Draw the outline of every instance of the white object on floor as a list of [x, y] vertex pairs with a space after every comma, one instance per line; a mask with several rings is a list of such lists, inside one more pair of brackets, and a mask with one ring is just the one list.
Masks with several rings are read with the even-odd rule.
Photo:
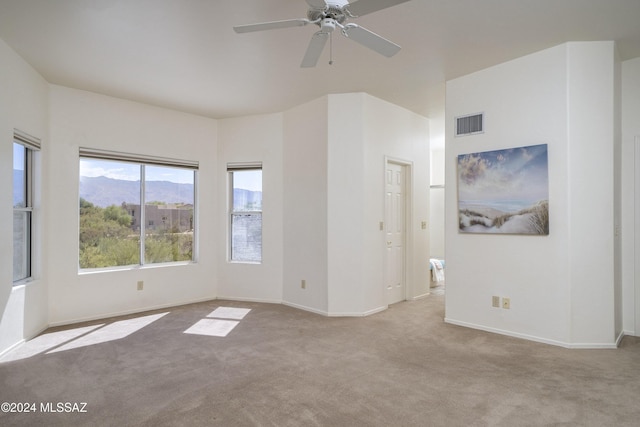
[[438, 284], [445, 281], [444, 272], [444, 268], [440, 260], [436, 259], [430, 259], [430, 263], [432, 268], [431, 270], [433, 275], [434, 283]]
[[205, 335], [209, 336], [226, 337], [239, 323], [238, 321], [214, 319], [202, 319], [183, 332], [188, 334]]
[[251, 309], [244, 308], [224, 307], [217, 307], [213, 312], [205, 317], [211, 317], [227, 319], [235, 319], [239, 320], [243, 319], [246, 315]]

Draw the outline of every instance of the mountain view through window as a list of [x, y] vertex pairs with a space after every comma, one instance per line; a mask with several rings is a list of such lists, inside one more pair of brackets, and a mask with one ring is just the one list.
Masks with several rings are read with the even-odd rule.
[[80, 256], [80, 268], [97, 268], [182, 261], [189, 261], [193, 259], [195, 191], [195, 171], [187, 168], [149, 165], [109, 160], [80, 158], [80, 227], [79, 234]]

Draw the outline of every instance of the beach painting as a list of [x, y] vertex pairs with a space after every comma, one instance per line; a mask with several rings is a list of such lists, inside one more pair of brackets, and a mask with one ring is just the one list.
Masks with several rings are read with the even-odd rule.
[[514, 234], [533, 235], [549, 235], [548, 172], [548, 160], [547, 145], [543, 144], [499, 150], [459, 155], [457, 164], [458, 178], [458, 200], [459, 232], [464, 233]]

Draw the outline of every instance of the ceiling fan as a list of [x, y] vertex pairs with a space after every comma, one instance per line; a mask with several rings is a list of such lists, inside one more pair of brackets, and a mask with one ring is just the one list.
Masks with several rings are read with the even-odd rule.
[[344, 36], [355, 41], [372, 50], [387, 57], [395, 55], [402, 47], [354, 23], [345, 23], [350, 18], [355, 18], [405, 2], [410, 0], [357, 0], [350, 3], [346, 0], [305, 0], [309, 6], [307, 18], [291, 19], [252, 24], [235, 26], [233, 28], [238, 33], [242, 33], [309, 25], [307, 24], [317, 24], [321, 29], [313, 35], [307, 49], [301, 64], [302, 68], [315, 67], [327, 41], [335, 29], [339, 28]]

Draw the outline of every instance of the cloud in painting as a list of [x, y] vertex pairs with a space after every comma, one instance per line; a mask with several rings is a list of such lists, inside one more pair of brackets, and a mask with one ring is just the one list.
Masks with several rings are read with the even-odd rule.
[[458, 159], [458, 179], [459, 200], [465, 202], [493, 202], [516, 201], [523, 203], [533, 203], [548, 198], [547, 144], [502, 150], [460, 155]]

